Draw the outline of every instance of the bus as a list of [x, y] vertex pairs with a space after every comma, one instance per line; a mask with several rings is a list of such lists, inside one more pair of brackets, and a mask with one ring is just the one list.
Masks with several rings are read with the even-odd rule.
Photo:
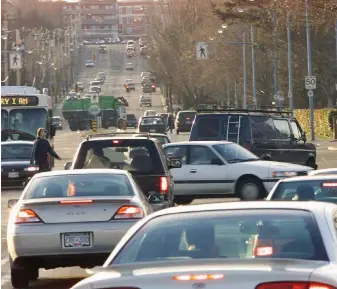
[[42, 94], [35, 87], [17, 86], [1, 86], [1, 142], [18, 140], [33, 141], [36, 139], [36, 135], [37, 129], [41, 127], [45, 129], [47, 133], [47, 137], [53, 148], [53, 137], [55, 136], [56, 128], [52, 125], [53, 109], [53, 105], [51, 96], [48, 96], [48, 92], [45, 88]]

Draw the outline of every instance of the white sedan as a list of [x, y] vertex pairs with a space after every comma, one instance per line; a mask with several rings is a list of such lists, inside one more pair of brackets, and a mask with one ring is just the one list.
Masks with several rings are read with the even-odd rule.
[[134, 68], [133, 63], [126, 63], [125, 68], [127, 70], [133, 70]]
[[175, 288], [185, 289], [198, 288], [227, 289], [335, 289], [337, 285], [337, 222], [336, 218], [337, 206], [329, 203], [307, 202], [260, 202], [231, 202], [215, 204], [175, 207], [151, 214], [136, 224], [127, 232], [113, 251], [103, 266], [103, 270], [92, 276], [79, 282], [71, 289], [112, 288], [170, 289]]
[[306, 175], [313, 168], [294, 164], [260, 160], [257, 156], [239, 145], [231, 142], [221, 141], [191, 141], [189, 142], [177, 142], [169, 144], [163, 146], [166, 153], [171, 157], [179, 157], [182, 161], [182, 167], [171, 171], [174, 178], [175, 186], [175, 202], [178, 204], [187, 204], [193, 201], [193, 199], [206, 196], [233, 195], [243, 200], [252, 200], [264, 198], [273, 187], [279, 179], [301, 175]]

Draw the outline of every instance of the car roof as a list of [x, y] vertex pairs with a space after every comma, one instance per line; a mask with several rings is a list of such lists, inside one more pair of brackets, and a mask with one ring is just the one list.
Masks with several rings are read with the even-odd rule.
[[18, 140], [20, 141], [7, 141], [1, 142], [1, 146], [5, 145], [20, 144], [33, 145], [34, 143], [34, 141], [24, 141]]
[[233, 142], [225, 141], [185, 141], [183, 142], [176, 142], [169, 144], [165, 144], [168, 145], [209, 145], [207, 146], [222, 144], [233, 144]]
[[327, 169], [323, 169], [315, 170], [311, 172], [313, 175], [322, 173], [327, 173], [331, 171], [337, 171], [337, 168], [329, 168]]
[[65, 175], [78, 175], [97, 174], [105, 174], [124, 175], [128, 175], [128, 173], [126, 170], [112, 169], [108, 168], [110, 169], [86, 169], [62, 170], [50, 171], [37, 174], [36, 173], [36, 177], [58, 176]]
[[144, 137], [148, 136], [152, 137], [150, 136], [160, 136], [164, 137], [169, 138], [168, 135], [159, 133], [148, 133], [150, 134], [144, 133], [137, 133], [132, 136], [137, 136], [137, 138], [141, 136], [141, 137], [145, 136]]
[[154, 217], [166, 215], [182, 213], [203, 212], [211, 211], [234, 210], [246, 210], [253, 209], [258, 210], [262, 209], [285, 210], [302, 210], [309, 211], [315, 213], [322, 213], [327, 208], [331, 210], [337, 208], [335, 204], [331, 203], [327, 203], [311, 201], [298, 201], [294, 202], [284, 201], [255, 201], [245, 202], [240, 201], [236, 202], [228, 202], [208, 204], [204, 204], [189, 206], [181, 206], [173, 207], [158, 211], [150, 215]]
[[[113, 140], [138, 140], [141, 138], [135, 138], [131, 136], [105, 136], [99, 137], [98, 135], [96, 138], [94, 134], [91, 139], [85, 140], [81, 143], [86, 142], [102, 141]], [[149, 138], [144, 138], [147, 139]]]
[[335, 180], [337, 179], [337, 175], [336, 174], [333, 174], [329, 175], [320, 175], [306, 176], [302, 176], [287, 178], [280, 180], [280, 182], [290, 182], [307, 181], [311, 181], [320, 180], [324, 181]]

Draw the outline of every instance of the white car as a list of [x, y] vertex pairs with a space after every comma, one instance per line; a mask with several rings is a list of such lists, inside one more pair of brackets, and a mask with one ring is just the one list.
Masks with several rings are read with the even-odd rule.
[[143, 76], [148, 76], [148, 77], [152, 74], [149, 72], [141, 72], [141, 78], [145, 77]]
[[309, 173], [310, 176], [317, 175], [324, 175], [337, 174], [337, 168], [330, 168], [326, 169], [314, 170]]
[[144, 116], [156, 116], [156, 111], [152, 110], [146, 110], [143, 115]]
[[87, 60], [86, 63], [86, 67], [94, 67], [94, 63], [93, 60]]
[[175, 202], [178, 204], [187, 204], [199, 197], [222, 195], [233, 195], [243, 200], [253, 200], [265, 198], [270, 191], [279, 179], [293, 176], [306, 175], [312, 168], [304, 166], [287, 163], [261, 160], [255, 155], [241, 146], [232, 142], [220, 141], [192, 141], [188, 142], [179, 142], [168, 144], [163, 146], [167, 155], [171, 157], [179, 157], [182, 161], [182, 168], [171, 170], [175, 184]]
[[103, 265], [103, 270], [79, 282], [71, 289], [110, 288], [135, 288], [148, 289], [159, 288], [168, 289], [177, 288], [182, 289], [201, 288], [224, 289], [335, 289], [337, 285], [337, 206], [333, 204], [314, 202], [261, 202], [233, 202], [175, 207], [156, 212], [141, 220], [129, 229]]
[[139, 99], [139, 103], [140, 107], [145, 106], [150, 106], [151, 108], [152, 104], [152, 95], [150, 94], [142, 94]]
[[126, 63], [125, 68], [127, 70], [133, 70], [134, 68], [133, 63]]
[[100, 80], [93, 80], [95, 81], [91, 81], [89, 85], [92, 86], [101, 86], [102, 85]]

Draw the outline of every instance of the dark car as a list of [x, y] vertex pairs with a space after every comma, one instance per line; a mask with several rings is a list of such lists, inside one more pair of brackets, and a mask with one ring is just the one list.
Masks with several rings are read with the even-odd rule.
[[179, 111], [176, 116], [175, 123], [176, 134], [178, 134], [181, 132], [190, 132], [192, 126], [196, 113], [195, 111]]
[[166, 126], [168, 126], [168, 121], [169, 113], [157, 113], [157, 115], [163, 117], [163, 118], [165, 122]]
[[306, 135], [295, 117], [289, 112], [281, 112], [274, 109], [233, 109], [226, 107], [217, 107], [213, 108], [199, 108], [192, 127], [189, 140], [192, 141], [199, 141], [228, 140], [239, 144], [249, 150], [262, 159], [275, 161], [292, 163], [309, 166], [313, 168], [317, 169], [316, 160], [316, 148], [314, 144], [307, 142]]
[[52, 124], [54, 125], [55, 129], [62, 130], [62, 122], [60, 116], [56, 116], [52, 118]]
[[29, 141], [7, 141], [1, 143], [1, 187], [12, 186], [22, 186], [26, 183], [29, 178], [38, 173], [39, 167], [31, 165], [31, 157], [34, 143]]
[[138, 132], [141, 133], [161, 133], [166, 134], [167, 132], [167, 127], [163, 118], [164, 117], [158, 116], [144, 116], [140, 118], [138, 125]]
[[137, 120], [134, 114], [127, 114], [127, 127], [132, 127], [137, 128], [137, 124], [138, 124]]
[[152, 93], [153, 91], [152, 83], [144, 83], [142, 86], [142, 92], [145, 93]]
[[[160, 143], [156, 140], [147, 138], [137, 138], [121, 136], [119, 137], [103, 137], [110, 134], [101, 134], [102, 137], [91, 138], [89, 137], [80, 144], [72, 163], [67, 163], [64, 169], [110, 168], [127, 170], [131, 173], [139, 185], [144, 194], [147, 196], [157, 193], [161, 194], [168, 206], [173, 206], [173, 197], [174, 185], [173, 178], [170, 172], [170, 168], [181, 168], [181, 161], [173, 159], [168, 159], [165, 154]], [[118, 135], [118, 133], [113, 133], [109, 135]]]

